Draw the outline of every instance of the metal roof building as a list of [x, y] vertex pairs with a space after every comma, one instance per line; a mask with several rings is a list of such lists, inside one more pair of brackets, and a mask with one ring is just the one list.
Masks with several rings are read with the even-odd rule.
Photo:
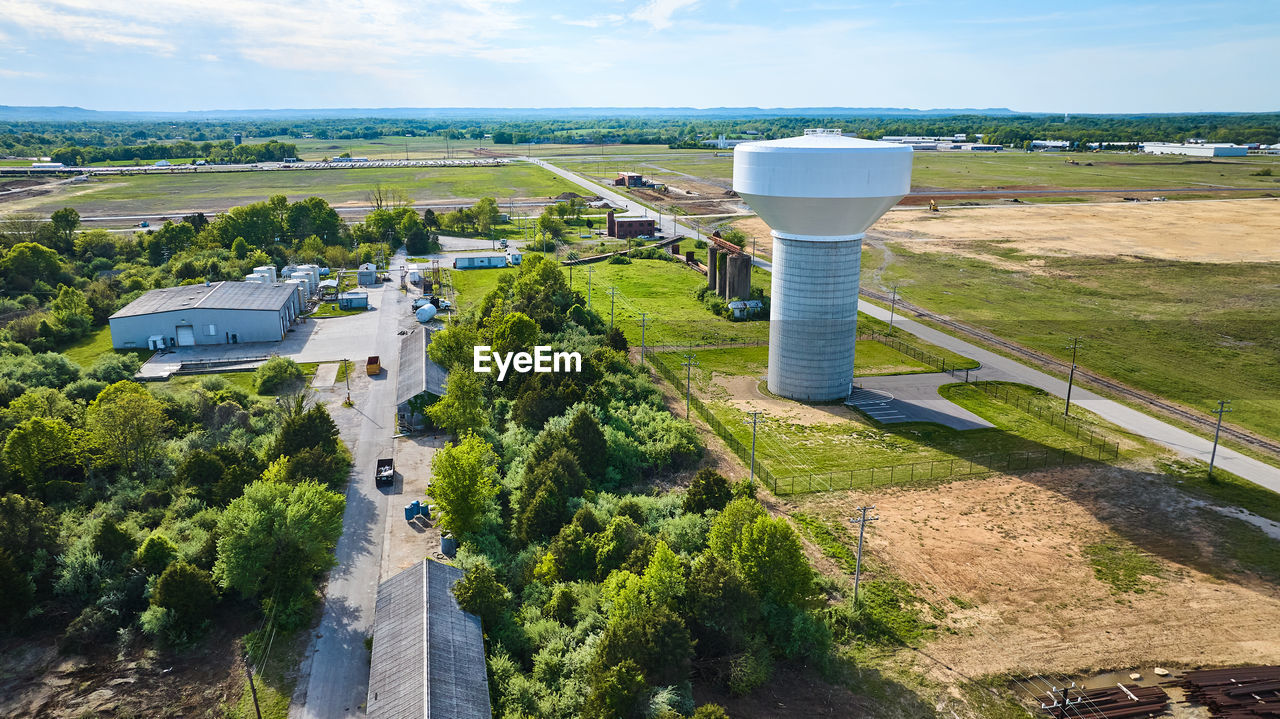
[[167, 347], [273, 341], [279, 341], [302, 310], [295, 285], [282, 283], [223, 282], [151, 290], [133, 301], [109, 318], [113, 347], [159, 349]]
[[491, 719], [483, 638], [480, 619], [461, 610], [450, 589], [463, 576], [462, 570], [427, 558], [379, 584], [376, 601], [367, 709], [368, 719]]

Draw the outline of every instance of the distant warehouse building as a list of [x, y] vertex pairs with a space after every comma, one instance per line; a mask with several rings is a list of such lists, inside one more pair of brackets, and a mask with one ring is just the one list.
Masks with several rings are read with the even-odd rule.
[[210, 284], [182, 286], [149, 291], [114, 314], [109, 319], [113, 347], [119, 349], [161, 349], [166, 347], [280, 341], [302, 309], [296, 285], [281, 283], [224, 282]]
[[1215, 157], [1242, 157], [1248, 155], [1248, 148], [1242, 145], [1222, 144], [1186, 144], [1149, 142], [1143, 144], [1143, 149], [1146, 153], [1155, 154], [1174, 154], [1190, 156]]

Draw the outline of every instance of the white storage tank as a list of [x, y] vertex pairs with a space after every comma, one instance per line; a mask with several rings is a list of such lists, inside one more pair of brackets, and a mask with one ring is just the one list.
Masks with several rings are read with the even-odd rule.
[[294, 294], [295, 302], [299, 315], [305, 309], [308, 296], [306, 292], [304, 284], [299, 280], [291, 279], [286, 279], [283, 284], [292, 285], [297, 289]]
[[305, 272], [310, 275], [311, 285], [313, 287], [317, 286], [321, 278], [319, 266], [314, 264], [306, 264], [297, 266], [296, 271]]
[[912, 152], [910, 146], [844, 137], [839, 130], [806, 130], [803, 136], [770, 141], [743, 143], [735, 146], [733, 189], [771, 228], [773, 238], [768, 387], [775, 394], [802, 401], [827, 401], [848, 396], [852, 387], [857, 314], [861, 245], [865, 230], [910, 191]]
[[262, 274], [269, 277], [269, 283], [275, 283], [277, 280], [277, 271], [274, 265], [266, 265], [253, 268], [253, 274]]
[[262, 273], [255, 272], [245, 276], [245, 282], [253, 282], [261, 284], [271, 284], [272, 282], [270, 276]]
[[308, 272], [294, 272], [290, 277], [290, 279], [299, 281], [303, 284], [304, 290], [309, 298], [317, 283], [312, 283], [312, 277]]

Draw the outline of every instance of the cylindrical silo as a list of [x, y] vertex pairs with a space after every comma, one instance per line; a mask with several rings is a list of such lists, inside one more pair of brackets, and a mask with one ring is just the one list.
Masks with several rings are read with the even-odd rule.
[[806, 130], [802, 137], [739, 144], [735, 149], [733, 190], [771, 227], [773, 239], [768, 387], [775, 394], [802, 401], [826, 401], [847, 396], [852, 384], [857, 314], [861, 241], [871, 224], [909, 192], [912, 151], [909, 146], [843, 137], [839, 130]]

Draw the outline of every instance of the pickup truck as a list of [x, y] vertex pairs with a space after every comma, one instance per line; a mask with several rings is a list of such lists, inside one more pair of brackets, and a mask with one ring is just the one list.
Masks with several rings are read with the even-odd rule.
[[375, 376], [381, 373], [380, 356], [368, 356], [366, 363], [366, 371], [369, 376]]
[[390, 486], [394, 484], [394, 460], [390, 458], [377, 459], [375, 470], [375, 487]]

